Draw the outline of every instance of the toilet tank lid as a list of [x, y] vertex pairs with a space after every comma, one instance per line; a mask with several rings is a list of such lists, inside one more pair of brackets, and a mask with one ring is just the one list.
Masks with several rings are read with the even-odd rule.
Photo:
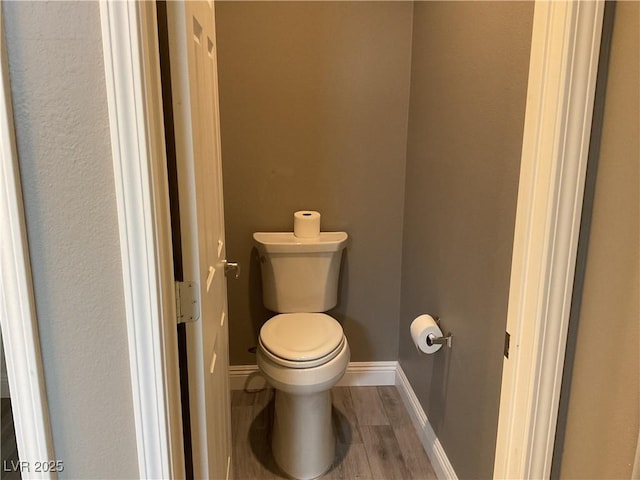
[[252, 235], [255, 242], [258, 247], [269, 253], [288, 253], [295, 252], [299, 253], [316, 252], [335, 252], [340, 250], [344, 247], [348, 237], [347, 232], [321, 232], [319, 237], [311, 238], [301, 238], [294, 236], [293, 232], [257, 232]]

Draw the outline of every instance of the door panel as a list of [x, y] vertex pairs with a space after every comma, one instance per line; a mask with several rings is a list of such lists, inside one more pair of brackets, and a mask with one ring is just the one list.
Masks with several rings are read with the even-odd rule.
[[217, 75], [213, 2], [167, 2], [170, 62], [176, 143], [181, 235], [184, 279], [197, 281], [199, 289], [201, 312], [199, 321], [187, 325], [187, 349], [194, 478], [227, 478], [231, 455], [229, 387], [228, 376], [228, 338], [225, 266], [225, 247], [218, 109]]

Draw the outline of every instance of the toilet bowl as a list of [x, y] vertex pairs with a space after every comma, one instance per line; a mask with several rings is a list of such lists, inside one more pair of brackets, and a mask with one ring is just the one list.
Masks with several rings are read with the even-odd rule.
[[350, 358], [349, 346], [338, 322], [326, 314], [295, 313], [275, 316], [262, 326], [257, 353], [257, 363], [266, 380], [276, 389], [274, 420], [272, 431], [272, 451], [277, 464], [287, 474], [298, 479], [313, 479], [325, 473], [332, 465], [335, 452], [335, 438], [332, 425], [330, 389], [343, 377]]
[[275, 461], [284, 473], [296, 479], [305, 480], [316, 478], [326, 472], [332, 465], [335, 454], [335, 436], [332, 425], [330, 389], [344, 376], [350, 357], [349, 346], [340, 324], [324, 312], [336, 306], [340, 263], [347, 236], [344, 232], [321, 232], [319, 238], [302, 240], [287, 232], [255, 233], [254, 238], [259, 255], [262, 275], [263, 301], [266, 307], [278, 313], [262, 326], [258, 340], [257, 365], [267, 381], [275, 390], [275, 408], [272, 432], [272, 450]]

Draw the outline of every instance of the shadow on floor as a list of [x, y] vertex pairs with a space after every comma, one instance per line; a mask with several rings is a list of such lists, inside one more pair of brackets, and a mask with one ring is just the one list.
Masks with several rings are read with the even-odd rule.
[[[273, 423], [274, 406], [275, 402], [273, 397], [269, 402], [256, 416], [251, 424], [249, 431], [249, 443], [256, 460], [267, 470], [275, 476], [283, 478], [289, 477], [279, 468], [274, 459], [271, 447], [271, 427]], [[341, 464], [345, 458], [349, 450], [352, 436], [350, 423], [346, 416], [334, 406], [332, 409], [332, 423], [336, 437], [336, 454], [331, 467], [325, 474], [329, 474]]]

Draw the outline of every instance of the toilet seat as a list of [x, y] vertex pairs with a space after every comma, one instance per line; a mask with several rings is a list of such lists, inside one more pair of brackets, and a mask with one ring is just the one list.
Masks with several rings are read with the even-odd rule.
[[273, 362], [278, 365], [285, 367], [297, 369], [304, 369], [321, 366], [335, 358], [343, 349], [346, 340], [343, 338], [341, 342], [334, 350], [323, 356], [314, 360], [302, 361], [288, 360], [273, 354], [264, 344], [260, 338], [259, 343], [262, 353]]
[[265, 355], [275, 363], [289, 368], [311, 368], [325, 363], [336, 357], [343, 347], [346, 340], [341, 325], [334, 319], [328, 315], [320, 313], [291, 313], [277, 315], [266, 322], [261, 329], [259, 337], [259, 343]]

